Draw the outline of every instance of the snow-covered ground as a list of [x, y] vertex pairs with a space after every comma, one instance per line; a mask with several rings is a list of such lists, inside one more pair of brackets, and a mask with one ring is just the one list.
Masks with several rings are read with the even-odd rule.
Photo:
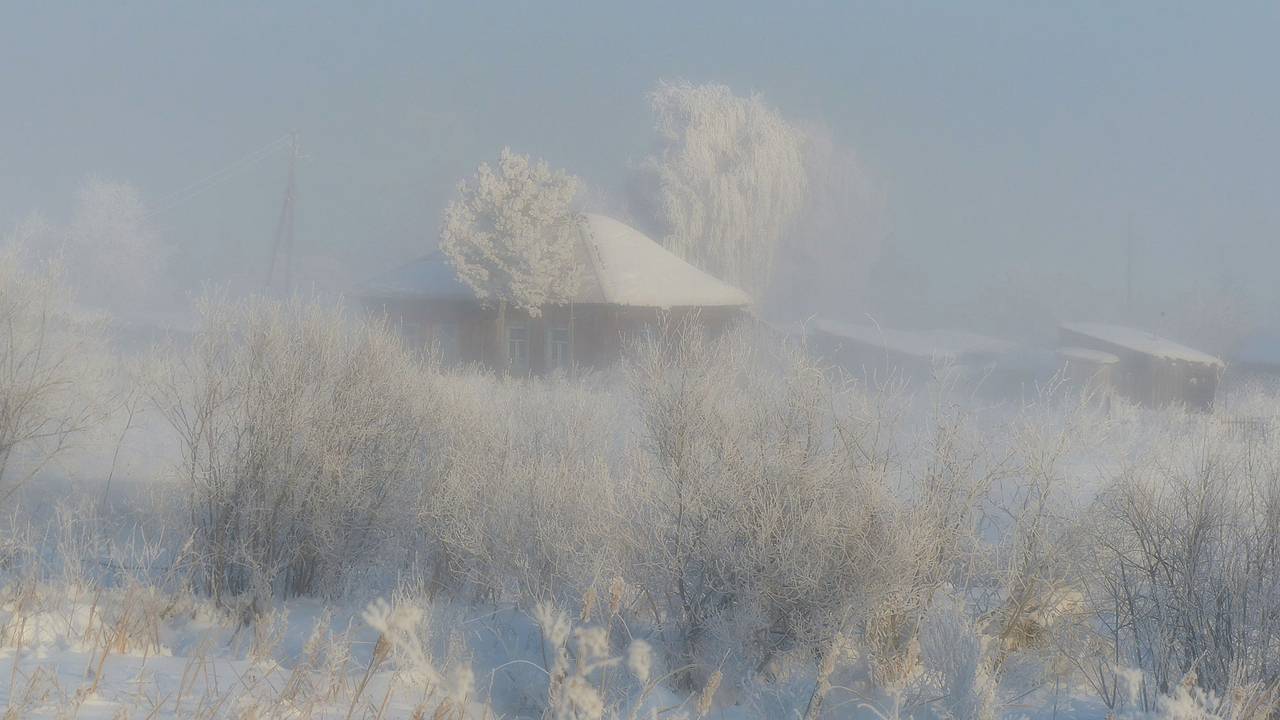
[[[584, 686], [561, 682], [568, 713], [558, 715], [547, 669], [555, 671], [555, 659], [538, 621], [514, 608], [434, 607], [402, 596], [386, 615], [409, 632], [382, 646], [377, 601], [366, 607], [304, 599], [278, 603], [256, 617], [223, 609], [184, 593], [171, 594], [141, 586], [105, 590], [79, 586], [19, 583], [5, 588], [0, 613], [0, 702], [14, 718], [221, 718], [597, 717], [601, 708], [611, 717], [704, 717], [734, 719], [801, 716], [817, 679], [797, 663], [781, 674], [718, 686], [710, 697], [703, 691], [677, 691], [662, 684], [662, 669], [639, 657], [621, 626], [586, 623], [606, 644]], [[938, 716], [931, 700], [917, 692], [887, 693], [872, 687], [865, 667], [856, 663], [837, 672], [823, 717]], [[1025, 694], [1004, 709], [1011, 715], [1102, 717], [1106, 710], [1082, 688], [1060, 687]], [[597, 638], [581, 636], [573, 629], [567, 642], [569, 678], [575, 677], [579, 654]], [[1041, 670], [1031, 659], [1005, 677], [1013, 686]], [[1003, 691], [1019, 696], [1016, 686]]]

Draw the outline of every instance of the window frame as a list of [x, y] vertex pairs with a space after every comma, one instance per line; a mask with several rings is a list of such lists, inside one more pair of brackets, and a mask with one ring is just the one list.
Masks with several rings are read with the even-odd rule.
[[[547, 326], [545, 339], [546, 359], [546, 367], [549, 372], [559, 369], [567, 372], [571, 370], [574, 364], [573, 349], [573, 335], [571, 326], [567, 324], [556, 324]], [[563, 357], [557, 359], [557, 355], [562, 353]], [[556, 336], [562, 333], [562, 337]]]
[[[509, 370], [525, 372], [529, 370], [531, 334], [529, 324], [523, 321], [509, 321], [506, 326], [506, 340], [507, 364]], [[523, 338], [513, 338], [513, 332], [523, 333]]]

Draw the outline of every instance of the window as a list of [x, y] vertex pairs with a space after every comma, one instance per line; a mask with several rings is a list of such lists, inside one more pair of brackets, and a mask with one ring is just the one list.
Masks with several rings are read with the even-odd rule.
[[547, 367], [548, 371], [559, 369], [568, 371], [572, 364], [571, 335], [568, 327], [552, 327], [547, 329]]
[[509, 368], [514, 371], [527, 371], [529, 362], [529, 331], [527, 326], [523, 324], [509, 324], [507, 328], [507, 348]]

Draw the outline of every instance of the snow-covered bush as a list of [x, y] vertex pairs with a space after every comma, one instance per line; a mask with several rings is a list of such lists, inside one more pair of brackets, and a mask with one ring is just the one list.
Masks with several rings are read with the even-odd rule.
[[1149, 709], [1156, 695], [1171, 696], [1182, 679], [1194, 672], [1198, 687], [1225, 697], [1230, 687], [1257, 684], [1273, 686], [1280, 682], [1280, 668], [1274, 650], [1280, 642], [1280, 476], [1280, 457], [1273, 446], [1257, 447], [1229, 437], [1214, 416], [1184, 419], [1151, 448], [1130, 460], [1090, 510], [1089, 596], [1112, 662], [1142, 669], [1147, 679], [1142, 698]]
[[207, 299], [200, 304], [201, 327], [189, 350], [173, 353], [157, 365], [149, 382], [153, 400], [176, 433], [182, 451], [178, 477], [188, 486], [200, 586], [216, 598], [249, 590], [290, 595], [336, 593], [352, 575], [365, 572], [387, 542], [408, 526], [418, 499], [415, 488], [424, 452], [418, 366], [387, 327], [378, 322], [352, 323], [340, 307], [259, 299], [235, 303]]
[[1080, 530], [1079, 503], [1074, 500], [1082, 491], [1080, 480], [1069, 482], [1073, 464], [1087, 451], [1107, 446], [1110, 423], [1088, 393], [1080, 393], [1052, 382], [1001, 431], [1008, 455], [1007, 470], [997, 481], [985, 514], [984, 532], [989, 542], [977, 550], [975, 574], [987, 579], [975, 598], [983, 616], [981, 626], [994, 641], [993, 664], [998, 667], [1008, 655], [1027, 650], [1044, 650], [1063, 641], [1086, 617], [1081, 587], [1082, 557], [1090, 538]]
[[691, 326], [656, 331], [638, 347], [628, 376], [644, 427], [647, 475], [651, 480], [636, 497], [640, 554], [635, 566], [654, 597], [665, 599], [664, 627], [669, 646], [683, 661], [695, 661], [711, 627], [732, 632], [735, 657], [763, 665], [777, 652], [806, 649], [815, 658], [842, 633], [859, 633], [871, 642], [877, 655], [900, 662], [934, 589], [947, 580], [972, 547], [976, 510], [991, 479], [957, 423], [937, 423], [924, 447], [924, 462], [905, 464], [897, 454], [902, 410], [891, 392], [845, 381], [794, 347], [772, 355], [743, 333], [709, 341]]
[[947, 717], [957, 720], [993, 720], [997, 713], [995, 680], [992, 675], [984, 644], [961, 599], [946, 593], [939, 593], [934, 599], [922, 622], [919, 635], [921, 663], [942, 694], [939, 704]]
[[0, 502], [4, 501], [106, 416], [108, 405], [103, 389], [109, 371], [108, 350], [97, 325], [78, 318], [71, 310], [71, 293], [54, 267], [42, 265], [33, 270], [23, 265], [20, 247], [0, 248], [0, 372]]
[[472, 591], [486, 596], [527, 602], [553, 598], [562, 602], [580, 598], [595, 579], [617, 575], [620, 550], [626, 546], [626, 537], [619, 534], [616, 437], [623, 422], [618, 399], [584, 382], [557, 380], [547, 382], [473, 374], [437, 373], [427, 380], [428, 458], [420, 516], [421, 530], [428, 544], [437, 588]]

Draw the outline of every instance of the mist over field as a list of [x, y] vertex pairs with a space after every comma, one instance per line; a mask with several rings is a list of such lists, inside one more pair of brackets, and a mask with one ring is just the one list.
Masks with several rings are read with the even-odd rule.
[[9, 718], [818, 718], [992, 720], [1002, 717], [1265, 720], [1280, 715], [1280, 284], [1280, 179], [1279, 10], [1270, 4], [714, 3], [61, 4], [0, 8], [0, 555], [0, 704]]

